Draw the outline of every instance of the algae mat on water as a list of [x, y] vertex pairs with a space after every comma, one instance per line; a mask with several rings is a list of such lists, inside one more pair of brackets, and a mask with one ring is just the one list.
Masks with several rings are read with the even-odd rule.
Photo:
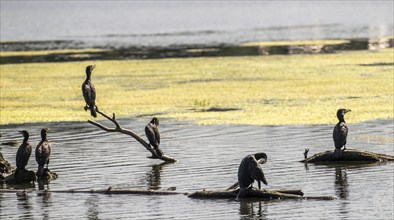
[[191, 121], [202, 124], [239, 124], [262, 125], [297, 124], [323, 124], [336, 122], [335, 114], [337, 109], [342, 107], [352, 109], [351, 113], [346, 116], [349, 123], [382, 118], [393, 118], [393, 98], [394, 52], [392, 48], [379, 51], [368, 51], [346, 52], [334, 54], [279, 56], [220, 57], [141, 60], [19, 64], [0, 65], [1, 71], [1, 124], [32, 122], [67, 121], [86, 120], [90, 118], [89, 113], [83, 110], [84, 103], [81, 93], [81, 85], [85, 77], [85, 67], [89, 64], [97, 64], [92, 76], [97, 92], [97, 104], [101, 110], [108, 113], [115, 112], [118, 117], [134, 117], [145, 114]]

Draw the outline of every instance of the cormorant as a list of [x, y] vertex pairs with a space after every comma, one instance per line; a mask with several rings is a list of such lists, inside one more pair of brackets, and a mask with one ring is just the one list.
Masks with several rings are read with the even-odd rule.
[[35, 152], [35, 157], [38, 164], [38, 168], [37, 175], [39, 177], [43, 174], [45, 163], [47, 167], [48, 170], [49, 159], [51, 151], [51, 148], [47, 139], [47, 137], [48, 129], [45, 128], [41, 130], [41, 137], [42, 139], [37, 146]]
[[29, 142], [28, 141], [29, 137], [29, 133], [25, 130], [21, 131], [19, 131], [23, 136], [24, 138], [22, 143], [18, 149], [16, 155], [16, 167], [15, 176], [17, 176], [17, 174], [20, 170], [24, 170], [25, 168], [28, 163], [32, 150], [32, 148]]
[[160, 135], [159, 131], [157, 127], [159, 124], [159, 120], [155, 117], [153, 117], [151, 121], [146, 125], [145, 129], [145, 133], [149, 141], [149, 143], [154, 149], [157, 155], [160, 157], [164, 154], [163, 153], [160, 149], [159, 147], [160, 143]]
[[261, 189], [261, 185], [260, 181], [262, 181], [265, 185], [269, 185], [268, 184], [266, 180], [262, 169], [260, 165], [261, 164], [265, 163], [267, 160], [267, 155], [264, 153], [256, 153], [258, 154], [251, 155], [247, 155], [247, 156], [243, 158], [239, 167], [238, 174], [238, 182], [240, 189], [237, 196], [237, 200], [244, 197], [248, 189], [252, 187], [252, 183], [253, 183], [255, 179], [258, 183], [258, 188]]
[[84, 99], [86, 103], [86, 106], [84, 107], [85, 111], [90, 108], [91, 116], [96, 117], [97, 117], [96, 111], [97, 107], [95, 103], [96, 95], [95, 87], [94, 86], [91, 80], [91, 76], [92, 72], [95, 67], [95, 65], [88, 65], [86, 68], [86, 78], [83, 84], [82, 85], [82, 92]]
[[348, 132], [348, 128], [345, 121], [344, 116], [346, 113], [352, 111], [349, 109], [338, 109], [337, 113], [337, 117], [339, 121], [335, 126], [333, 130], [333, 138], [335, 146], [334, 156], [335, 158], [339, 158], [343, 155], [342, 154], [341, 148], [344, 147], [343, 150], [346, 150], [346, 141]]

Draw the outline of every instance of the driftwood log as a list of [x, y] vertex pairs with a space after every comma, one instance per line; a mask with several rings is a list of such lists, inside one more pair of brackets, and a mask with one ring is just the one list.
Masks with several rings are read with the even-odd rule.
[[342, 152], [342, 157], [340, 158], [334, 158], [334, 151], [328, 151], [316, 154], [301, 161], [299, 162], [312, 163], [326, 163], [347, 162], [375, 162], [394, 161], [394, 156], [376, 153], [366, 151], [362, 151], [353, 149], [347, 149]]
[[125, 134], [131, 136], [147, 149], [152, 155], [153, 156], [149, 158], [156, 159], [160, 159], [167, 162], [174, 162], [178, 161], [176, 159], [166, 155], [158, 156], [153, 148], [144, 140], [134, 132], [131, 130], [126, 129], [122, 128], [118, 122], [116, 120], [115, 114], [114, 112], [112, 117], [111, 117], [102, 112], [97, 109], [96, 112], [98, 113], [113, 123], [114, 123], [115, 127], [116, 128], [109, 128], [97, 122], [90, 120], [86, 121], [89, 123], [96, 126], [105, 131], [110, 132], [117, 132]]
[[[328, 196], [304, 196], [302, 190], [269, 190], [263, 189], [261, 190], [252, 188], [254, 189], [250, 189], [245, 196], [245, 198], [262, 199], [270, 200], [275, 199], [306, 199], [327, 200], [334, 200], [336, 197]], [[191, 198], [210, 199], [221, 199], [228, 198], [235, 199], [239, 190], [238, 188], [234, 190], [208, 190], [198, 191], [191, 194], [187, 196]]]

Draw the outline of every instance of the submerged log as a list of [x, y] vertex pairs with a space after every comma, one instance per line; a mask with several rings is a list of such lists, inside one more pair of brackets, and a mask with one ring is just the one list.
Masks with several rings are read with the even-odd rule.
[[[328, 196], [303, 196], [302, 190], [268, 190], [264, 189], [260, 190], [256, 189], [250, 189], [245, 196], [245, 198], [262, 199], [270, 200], [273, 199], [307, 199], [328, 200], [332, 200], [336, 197]], [[235, 199], [239, 190], [239, 189], [235, 190], [209, 190], [197, 191], [187, 196], [191, 198], [212, 199], [219, 199], [228, 198]]]
[[147, 149], [152, 155], [150, 158], [155, 159], [160, 159], [167, 162], [174, 162], [178, 161], [176, 159], [166, 155], [158, 156], [155, 151], [150, 145], [134, 132], [131, 130], [126, 129], [122, 128], [118, 122], [116, 120], [114, 112], [112, 117], [111, 117], [102, 112], [97, 109], [96, 110], [97, 114], [98, 113], [113, 123], [114, 123], [115, 127], [116, 128], [109, 128], [97, 122], [90, 120], [86, 121], [89, 123], [96, 126], [105, 131], [110, 132], [117, 132], [125, 134], [131, 136]]
[[342, 157], [340, 158], [334, 158], [334, 151], [328, 151], [316, 154], [312, 156], [301, 161], [299, 162], [314, 163], [321, 163], [348, 162], [375, 162], [394, 161], [394, 156], [376, 153], [366, 151], [362, 151], [353, 149], [347, 149], [342, 152]]

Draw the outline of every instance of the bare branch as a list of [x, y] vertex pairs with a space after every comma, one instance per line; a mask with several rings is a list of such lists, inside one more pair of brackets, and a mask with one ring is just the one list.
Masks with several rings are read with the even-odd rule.
[[125, 134], [131, 136], [147, 149], [152, 155], [151, 159], [152, 158], [155, 158], [160, 159], [164, 161], [170, 162], [174, 162], [178, 161], [176, 159], [163, 154], [161, 157], [157, 155], [153, 148], [144, 140], [134, 132], [131, 130], [126, 129], [122, 128], [118, 122], [116, 120], [115, 114], [114, 112], [112, 118], [110, 117], [106, 114], [102, 112], [97, 109], [97, 112], [104, 117], [115, 124], [115, 128], [109, 128], [97, 122], [90, 120], [86, 121], [89, 123], [100, 128], [101, 129], [108, 132], [117, 132]]

